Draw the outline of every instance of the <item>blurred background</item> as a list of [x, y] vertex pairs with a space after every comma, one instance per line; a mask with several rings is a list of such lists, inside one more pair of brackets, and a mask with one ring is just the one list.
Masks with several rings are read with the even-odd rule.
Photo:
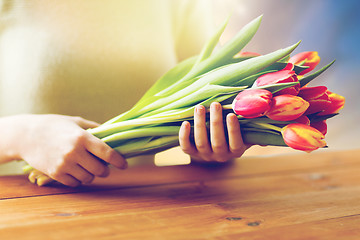
[[[318, 68], [323, 66], [336, 59], [335, 64], [314, 81], [314, 85], [325, 85], [332, 91], [344, 96], [346, 100], [345, 106], [340, 115], [328, 121], [329, 129], [326, 138], [330, 150], [359, 148], [360, 125], [360, 102], [359, 98], [360, 48], [358, 44], [360, 39], [360, 1], [354, 0], [167, 0], [93, 0], [89, 1], [77, 0], [49, 1], [0, 0], [0, 116], [28, 113], [54, 113], [81, 116], [101, 123], [129, 109], [157, 79], [182, 59], [198, 54], [204, 42], [211, 34], [214, 28], [231, 14], [230, 22], [221, 40], [222, 44], [232, 37], [243, 25], [263, 14], [263, 21], [256, 35], [244, 50], [264, 54], [303, 41], [293, 54], [303, 51], [318, 51], [321, 61]], [[291, 148], [253, 147], [246, 154], [280, 153], [295, 152]], [[188, 163], [189, 159], [179, 151], [179, 159], [171, 162]], [[162, 159], [168, 160], [166, 153]]]

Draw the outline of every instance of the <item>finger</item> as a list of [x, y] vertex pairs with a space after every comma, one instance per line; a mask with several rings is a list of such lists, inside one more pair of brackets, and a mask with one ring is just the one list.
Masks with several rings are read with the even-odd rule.
[[77, 162], [79, 165], [93, 175], [100, 177], [107, 177], [109, 174], [109, 168], [105, 164], [100, 161], [101, 160], [89, 152], [83, 152], [86, 153], [82, 155]]
[[195, 107], [194, 118], [194, 138], [196, 147], [198, 152], [202, 154], [209, 154], [211, 153], [211, 149], [209, 143], [207, 132], [206, 123], [206, 110], [204, 106], [199, 105]]
[[78, 186], [82, 183], [81, 182], [72, 176], [67, 174], [62, 174], [62, 175], [56, 178], [53, 178], [57, 181], [67, 186], [74, 187]]
[[36, 184], [39, 186], [43, 186], [48, 184], [54, 181], [54, 180], [49, 177], [45, 175], [41, 175], [43, 176], [39, 176], [37, 179]]
[[88, 137], [86, 142], [85, 140], [85, 148], [91, 153], [97, 157], [112, 165], [113, 165], [118, 168], [123, 169], [127, 168], [127, 162], [124, 157], [123, 157], [117, 152], [101, 140], [98, 138], [94, 136], [89, 133], [89, 139]]
[[247, 147], [244, 143], [241, 135], [241, 131], [239, 122], [235, 114], [231, 113], [227, 115], [227, 122], [226, 120], [227, 125], [229, 142], [229, 148], [230, 152], [234, 154], [235, 156], [239, 157], [243, 154]]
[[68, 174], [75, 178], [76, 179], [80, 182], [84, 184], [87, 184], [92, 182], [94, 178], [94, 175], [93, 175], [79, 165], [77, 164], [70, 169], [69, 168]]
[[31, 183], [36, 184], [38, 176], [39, 177], [42, 173], [43, 175], [43, 173], [35, 169], [34, 169], [29, 173], [28, 178], [28, 179]]
[[179, 144], [183, 152], [189, 154], [189, 155], [193, 155], [197, 153], [197, 151], [193, 144], [191, 143], [190, 138], [191, 127], [189, 122], [185, 121], [184, 121], [181, 126], [179, 132]]
[[228, 152], [228, 148], [226, 140], [224, 131], [224, 127], [222, 115], [222, 108], [220, 104], [216, 102], [215, 102], [211, 104], [210, 109], [210, 137], [211, 141], [212, 151], [217, 154], [226, 153]]

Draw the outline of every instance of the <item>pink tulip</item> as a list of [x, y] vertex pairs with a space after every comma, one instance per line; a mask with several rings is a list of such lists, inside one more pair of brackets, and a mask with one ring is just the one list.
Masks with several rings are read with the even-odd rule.
[[262, 89], [247, 89], [240, 92], [236, 97], [233, 102], [233, 109], [235, 113], [242, 116], [246, 118], [253, 118], [260, 117], [266, 114], [266, 112], [270, 109], [270, 105], [272, 97], [272, 93], [270, 91]]
[[281, 83], [298, 82], [296, 85], [289, 87], [285, 89], [281, 90], [275, 94], [273, 95], [280, 95], [284, 94], [297, 95], [299, 91], [300, 87], [300, 84], [296, 75], [294, 71], [285, 69], [282, 70], [265, 74], [261, 76], [255, 81], [254, 86], [257, 87]]
[[326, 146], [326, 142], [323, 140], [324, 136], [321, 132], [314, 128], [310, 126], [298, 123], [294, 123], [288, 125], [283, 128], [281, 132], [285, 143], [290, 147], [294, 149], [309, 152]]
[[309, 106], [309, 103], [300, 97], [291, 95], [279, 95], [281, 96], [277, 96], [272, 99], [271, 106], [270, 110], [265, 115], [271, 119], [279, 121], [291, 121], [296, 119], [303, 115]]

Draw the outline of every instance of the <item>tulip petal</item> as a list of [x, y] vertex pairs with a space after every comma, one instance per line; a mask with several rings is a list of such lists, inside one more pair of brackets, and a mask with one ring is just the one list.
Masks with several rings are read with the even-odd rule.
[[310, 51], [306, 52], [302, 52], [297, 54], [290, 58], [288, 62], [291, 63], [298, 65], [307, 66], [310, 68], [306, 69], [300, 73], [299, 74], [299, 75], [303, 75], [311, 71], [318, 65], [320, 61], [320, 56], [319, 58], [318, 52], [314, 51]]
[[306, 100], [316, 99], [320, 97], [326, 93], [327, 89], [327, 87], [323, 86], [317, 86], [313, 87], [302, 87], [299, 92], [298, 96], [299, 96]]
[[330, 100], [330, 102], [326, 107], [324, 111], [319, 114], [320, 115], [325, 115], [337, 113], [344, 107], [345, 102], [345, 98], [342, 96], [338, 94], [328, 91], [326, 92]]
[[312, 122], [311, 121], [310, 126], [313, 127], [319, 131], [325, 136], [327, 132], [327, 125], [326, 120], [322, 120], [324, 121], [320, 121]]
[[270, 110], [265, 115], [271, 119], [281, 121], [291, 121], [296, 119], [303, 115], [309, 106], [309, 103], [303, 99], [297, 96], [289, 95], [281, 95], [273, 98]]

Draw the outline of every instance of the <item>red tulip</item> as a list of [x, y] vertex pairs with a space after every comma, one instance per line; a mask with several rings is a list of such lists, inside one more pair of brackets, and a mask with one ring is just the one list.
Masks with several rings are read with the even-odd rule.
[[310, 121], [308, 117], [304, 115], [303, 115], [298, 118], [292, 121], [296, 121], [295, 122], [307, 125], [310, 125]]
[[310, 126], [313, 127], [319, 131], [325, 136], [327, 132], [327, 125], [326, 120], [322, 120], [324, 121], [320, 121], [312, 122], [311, 121]]
[[[265, 74], [261, 76], [255, 81], [254, 86], [257, 87], [263, 86], [280, 83], [298, 82], [298, 79], [294, 71], [290, 70], [284, 69], [279, 71]], [[293, 95], [297, 95], [299, 91], [300, 87], [300, 83], [299, 83], [295, 85], [279, 91], [275, 95], [289, 94]]]
[[272, 99], [271, 106], [270, 110], [265, 115], [271, 119], [281, 121], [291, 121], [296, 119], [300, 117], [306, 111], [309, 106], [309, 103], [300, 97], [291, 95], [279, 95], [281, 96], [277, 96]]
[[308, 109], [305, 113], [307, 115], [317, 113], [320, 115], [325, 115], [329, 114], [338, 113], [343, 107], [346, 99], [342, 96], [327, 90], [326, 86], [318, 86], [316, 87], [305, 87], [301, 88], [298, 96], [302, 97], [304, 99], [310, 103], [310, 107]]
[[321, 132], [314, 128], [310, 126], [298, 123], [294, 123], [288, 125], [283, 128], [281, 132], [285, 143], [290, 147], [294, 149], [303, 151], [310, 152], [319, 148], [327, 146], [324, 140], [324, 136]]
[[310, 67], [304, 70], [300, 73], [297, 75], [303, 75], [311, 71], [318, 65], [320, 61], [320, 57], [318, 56], [318, 52], [314, 51], [310, 51], [306, 52], [302, 52], [297, 54], [290, 58], [288, 62], [291, 63], [295, 64], [296, 65], [306, 66]]
[[318, 115], [324, 115], [338, 113], [344, 106], [345, 102], [345, 98], [342, 96], [332, 92], [328, 91], [326, 91], [326, 93], [328, 96], [330, 100], [330, 103], [325, 110]]
[[240, 92], [236, 97], [233, 102], [233, 109], [235, 113], [242, 116], [246, 118], [253, 118], [260, 117], [266, 114], [266, 112], [270, 109], [270, 105], [272, 97], [272, 93], [270, 91], [263, 89], [247, 89]]
[[301, 88], [299, 94], [297, 95], [301, 97], [304, 99], [309, 102], [310, 106], [309, 107], [305, 113], [305, 115], [309, 115], [310, 114], [323, 112], [326, 109], [328, 109], [331, 103], [330, 99], [327, 93], [327, 88], [324, 86], [318, 86], [314, 87], [305, 87]]

